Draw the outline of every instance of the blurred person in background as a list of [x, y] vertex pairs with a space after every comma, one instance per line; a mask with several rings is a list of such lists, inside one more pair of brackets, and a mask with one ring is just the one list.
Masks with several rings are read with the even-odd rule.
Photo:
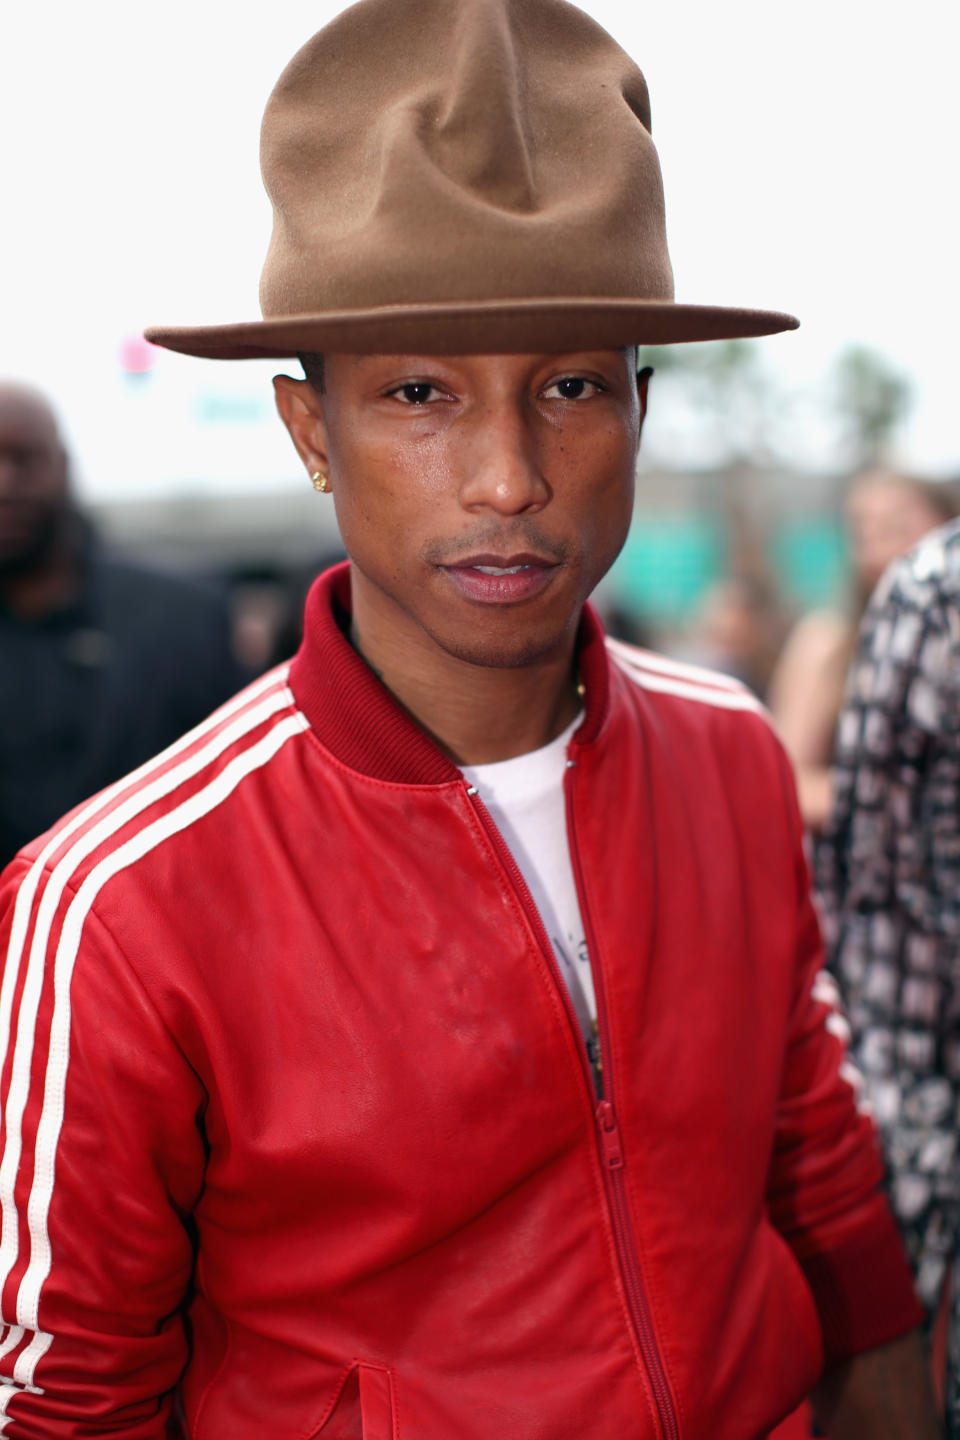
[[318, 553], [315, 563], [310, 566], [299, 567], [286, 577], [277, 624], [272, 636], [267, 668], [290, 660], [299, 647], [303, 637], [304, 609], [309, 591], [317, 575], [346, 559], [345, 551], [339, 548]]
[[850, 549], [852, 594], [848, 610], [818, 609], [802, 617], [791, 630], [770, 681], [768, 701], [782, 739], [794, 763], [802, 814], [809, 831], [818, 836], [828, 818], [832, 801], [831, 759], [847, 669], [854, 650], [858, 625], [871, 594], [888, 564], [956, 513], [955, 498], [946, 487], [885, 470], [869, 470], [853, 479], [843, 508]]
[[785, 629], [783, 611], [775, 587], [766, 576], [733, 572], [709, 587], [701, 599], [690, 633], [684, 642], [672, 648], [678, 658], [714, 669], [740, 680], [760, 698], [765, 699]]
[[77, 507], [71, 489], [68, 458], [51, 405], [41, 393], [16, 381], [0, 381], [0, 866], [79, 801], [131, 770], [196, 724], [251, 677], [231, 656], [227, 605], [215, 590], [121, 561], [108, 554]]
[[838, 729], [834, 809], [817, 852], [817, 871], [830, 963], [843, 991], [852, 1030], [851, 1051], [885, 1142], [891, 1196], [915, 1266], [917, 1289], [933, 1320], [940, 1315], [934, 1346], [936, 1379], [944, 1384], [943, 1325], [949, 1320], [945, 1387], [949, 1436], [960, 1436], [960, 1291], [956, 1263], [960, 1225], [960, 749], [960, 521], [934, 533], [888, 571], [866, 611]]

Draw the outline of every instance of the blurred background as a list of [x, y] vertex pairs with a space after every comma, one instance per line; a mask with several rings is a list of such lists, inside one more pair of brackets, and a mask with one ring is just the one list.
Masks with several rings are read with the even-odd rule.
[[[878, 469], [925, 482], [933, 513], [960, 473], [956, 406], [955, 61], [958, 17], [942, 0], [917, 0], [908, 9], [870, 0], [812, 0], [802, 7], [771, 6], [758, 0], [660, 5], [589, 0], [583, 5], [630, 51], [648, 75], [679, 299], [789, 309], [801, 317], [801, 331], [763, 341], [677, 348], [644, 356], [655, 368], [632, 537], [599, 598], [620, 634], [738, 673], [764, 696], [794, 621], [812, 610], [849, 629], [863, 600], [864, 564], [848, 498], [855, 476]], [[338, 548], [332, 505], [314, 495], [272, 410], [271, 363], [197, 361], [152, 349], [138, 337], [144, 324], [253, 319], [271, 217], [258, 175], [258, 124], [268, 92], [294, 50], [341, 7], [324, 0], [242, 10], [221, 0], [147, 8], [95, 0], [81, 7], [61, 1], [44, 7], [6, 6], [0, 19], [0, 120], [5, 200], [0, 239], [0, 375], [38, 384], [59, 411], [79, 501], [98, 534], [124, 555], [221, 583], [229, 591], [237, 655], [253, 671], [294, 644], [296, 607], [309, 575]], [[880, 514], [861, 516], [895, 548], [912, 529], [895, 508], [917, 498], [907, 485], [881, 488]]]

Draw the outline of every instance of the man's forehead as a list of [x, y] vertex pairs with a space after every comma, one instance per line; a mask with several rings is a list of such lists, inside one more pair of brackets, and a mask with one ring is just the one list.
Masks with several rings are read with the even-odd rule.
[[347, 369], [362, 370], [372, 366], [401, 367], [418, 364], [427, 365], [433, 364], [481, 368], [508, 367], [512, 369], [521, 369], [566, 362], [580, 356], [597, 355], [625, 357], [632, 362], [637, 350], [636, 346], [625, 346], [614, 349], [585, 345], [581, 348], [572, 347], [561, 351], [488, 353], [484, 352], [443, 353], [425, 351], [416, 351], [392, 353], [358, 354], [342, 352], [328, 352], [324, 357], [326, 364], [334, 363]]

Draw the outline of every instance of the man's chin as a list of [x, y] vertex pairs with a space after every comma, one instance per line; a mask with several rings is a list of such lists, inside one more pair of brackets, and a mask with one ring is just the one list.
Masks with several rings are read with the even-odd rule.
[[530, 667], [551, 659], [567, 647], [571, 625], [557, 631], [533, 633], [516, 632], [498, 636], [478, 634], [457, 636], [433, 635], [434, 641], [451, 657], [465, 664], [487, 669], [508, 670]]

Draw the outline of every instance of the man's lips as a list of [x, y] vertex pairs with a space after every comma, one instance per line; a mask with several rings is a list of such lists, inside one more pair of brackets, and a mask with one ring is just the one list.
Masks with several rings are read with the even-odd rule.
[[558, 567], [558, 561], [525, 552], [506, 556], [489, 553], [476, 554], [439, 566], [465, 598], [486, 604], [511, 604], [530, 599], [539, 594], [549, 585]]

